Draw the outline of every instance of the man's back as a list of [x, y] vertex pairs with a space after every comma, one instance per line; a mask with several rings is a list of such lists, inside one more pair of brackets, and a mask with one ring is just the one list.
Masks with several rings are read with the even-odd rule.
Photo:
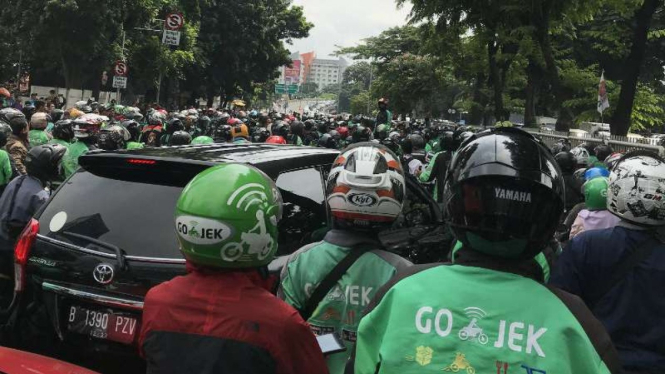
[[264, 281], [257, 271], [241, 271], [204, 273], [197, 271], [162, 284], [150, 290], [146, 297], [142, 328], [139, 345], [148, 362], [148, 373], [302, 373], [319, 371], [325, 364], [311, 331], [294, 310], [268, 292], [262, 285]]
[[647, 231], [629, 229], [619, 226], [611, 229], [585, 232], [572, 239], [564, 251], [553, 272], [552, 284], [581, 297], [606, 327], [618, 351], [624, 367], [631, 370], [646, 368], [661, 372], [665, 371], [665, 326], [662, 322], [665, 306], [665, 243], [655, 248], [648, 258], [643, 261], [610, 291], [602, 295], [613, 273], [625, 259], [647, 240], [651, 237]]
[[[375, 293], [394, 276], [397, 270], [407, 268], [410, 263], [396, 255], [379, 250], [366, 253], [359, 257], [319, 304], [308, 321], [313, 331], [318, 335], [333, 333], [338, 333], [342, 338], [349, 351], [332, 355], [328, 359], [328, 366], [332, 374], [342, 372], [347, 358], [356, 340], [356, 330], [364, 309], [368, 306]], [[380, 248], [380, 243], [372, 243], [350, 235], [345, 235], [343, 231], [333, 230], [326, 235], [325, 241], [303, 248], [294, 254], [282, 273], [282, 284], [279, 295], [288, 303], [299, 309], [303, 310], [316, 287], [351, 250], [360, 250], [361, 246], [368, 248]]]
[[543, 285], [522, 275], [482, 268], [479, 260], [471, 265], [433, 265], [413, 268], [392, 281], [391, 286], [378, 295], [370, 309], [360, 323], [355, 358], [348, 364], [347, 373], [377, 373], [423, 373], [457, 372], [470, 374], [477, 373], [523, 373], [532, 374], [555, 373], [611, 373], [610, 367], [616, 366], [616, 357], [608, 336], [579, 299], [562, 291], [548, 289]]

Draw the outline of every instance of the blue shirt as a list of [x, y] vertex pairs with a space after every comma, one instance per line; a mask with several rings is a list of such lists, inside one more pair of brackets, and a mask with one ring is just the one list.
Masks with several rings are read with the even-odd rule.
[[639, 246], [650, 238], [649, 232], [619, 226], [603, 230], [587, 231], [573, 238], [564, 250], [553, 271], [551, 283], [556, 286], [581, 297], [607, 329], [618, 351], [624, 368], [633, 370], [650, 369], [665, 373], [665, 243], [658, 246], [649, 257], [636, 266], [625, 278], [604, 296], [599, 296], [619, 264]]
[[[14, 227], [26, 225], [31, 218], [41, 206], [48, 200], [49, 194], [38, 179], [28, 175], [18, 177], [11, 181], [7, 186], [0, 198], [0, 238], [8, 241], [12, 241], [16, 238], [11, 238], [6, 226], [8, 222]], [[11, 202], [14, 197], [16, 193], [16, 197], [13, 208]]]

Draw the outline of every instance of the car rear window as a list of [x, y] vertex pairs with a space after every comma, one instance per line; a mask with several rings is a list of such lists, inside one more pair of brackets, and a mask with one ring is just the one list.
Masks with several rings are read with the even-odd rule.
[[[174, 207], [186, 181], [179, 186], [140, 182], [137, 178], [117, 179], [118, 175], [100, 176], [80, 170], [70, 178], [54, 197], [39, 217], [40, 227], [40, 234], [83, 247], [108, 252], [109, 251], [81, 238], [81, 235], [114, 245], [124, 250], [127, 255], [163, 258], [178, 258], [182, 257], [178, 249], [173, 224]], [[77, 237], [66, 236], [65, 232], [76, 233]], [[53, 232], [51, 227], [58, 231]]]

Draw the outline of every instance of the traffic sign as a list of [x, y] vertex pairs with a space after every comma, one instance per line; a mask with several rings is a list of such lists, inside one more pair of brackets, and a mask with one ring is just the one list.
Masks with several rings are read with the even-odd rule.
[[180, 13], [171, 13], [167, 15], [165, 22], [165, 29], [175, 31], [179, 30], [183, 27], [184, 23], [184, 18], [182, 14]]
[[283, 84], [275, 84], [275, 93], [278, 94], [283, 94], [287, 93], [286, 86]]
[[163, 36], [162, 43], [166, 45], [178, 46], [180, 42], [180, 36], [181, 32], [179, 31], [167, 30], [165, 28]]
[[125, 89], [127, 85], [127, 77], [121, 76], [114, 76], [113, 79], [113, 88], [121, 88]]
[[128, 73], [128, 68], [126, 63], [122, 61], [116, 61], [115, 65], [114, 70], [116, 76], [126, 76]]
[[299, 86], [297, 85], [289, 85], [287, 88], [288, 93], [290, 94], [294, 94], [298, 92], [299, 92]]
[[299, 92], [299, 86], [297, 85], [293, 85], [279, 84], [275, 84], [275, 93], [278, 94], [284, 94], [288, 93], [289, 94], [294, 94], [298, 92]]

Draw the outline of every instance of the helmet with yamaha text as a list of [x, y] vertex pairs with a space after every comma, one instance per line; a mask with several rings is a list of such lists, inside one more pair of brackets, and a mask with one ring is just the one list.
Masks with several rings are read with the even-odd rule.
[[326, 198], [332, 218], [333, 224], [336, 228], [369, 231], [373, 231], [391, 226], [401, 212], [405, 194], [405, 178], [398, 158], [391, 150], [384, 146], [373, 142], [355, 143], [341, 152], [334, 162], [327, 181]]
[[175, 216], [175, 228], [180, 248], [187, 260], [198, 265], [219, 268], [253, 268], [265, 266], [272, 261], [278, 245], [278, 224], [282, 215], [282, 200], [280, 192], [271, 179], [261, 171], [249, 165], [228, 163], [210, 168], [197, 175], [183, 190], [176, 205]]
[[547, 245], [557, 227], [564, 208], [564, 194], [565, 188], [563, 175], [554, 158], [548, 150], [530, 134], [515, 128], [495, 128], [474, 135], [464, 143], [452, 160], [445, 185], [444, 196], [446, 216], [455, 235], [466, 247], [491, 256], [513, 259], [531, 259]]

